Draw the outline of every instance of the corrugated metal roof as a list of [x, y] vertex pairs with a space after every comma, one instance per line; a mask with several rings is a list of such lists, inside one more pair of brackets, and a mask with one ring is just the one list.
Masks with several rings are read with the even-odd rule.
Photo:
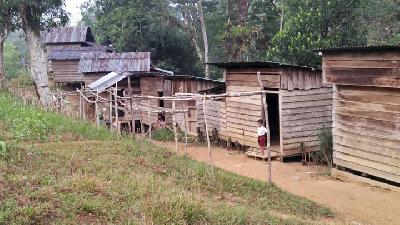
[[47, 34], [43, 33], [42, 34], [46, 36], [42, 38], [46, 41], [43, 41], [47, 44], [56, 43], [69, 43], [90, 42], [95, 42], [95, 40], [90, 27], [64, 27], [60, 28], [54, 28], [49, 32]]
[[317, 69], [311, 67], [294, 65], [282, 63], [269, 61], [253, 61], [251, 62], [223, 62], [207, 63], [208, 65], [212, 65], [221, 68], [229, 69], [248, 68], [285, 68], [289, 67], [292, 68], [299, 68], [315, 70]]
[[331, 52], [350, 51], [374, 51], [393, 50], [400, 50], [400, 45], [369, 45], [367, 46], [346, 46], [340, 47], [322, 48], [312, 49], [312, 51], [319, 52]]
[[97, 46], [83, 47], [62, 47], [56, 48], [50, 52], [49, 56], [48, 57], [49, 60], [80, 60], [81, 56], [83, 53], [96, 52], [101, 52], [105, 53], [110, 51], [108, 47], [104, 46], [96, 45]]
[[146, 72], [150, 71], [150, 52], [139, 52], [117, 53], [104, 53], [92, 52], [90, 53], [84, 53], [81, 55], [80, 66], [80, 72], [86, 73], [109, 72], [115, 71], [122, 72]]
[[116, 83], [126, 78], [128, 75], [127, 73], [117, 72], [112, 72], [104, 76], [90, 84], [88, 86], [91, 90], [100, 92], [104, 91], [108, 88], [112, 86]]

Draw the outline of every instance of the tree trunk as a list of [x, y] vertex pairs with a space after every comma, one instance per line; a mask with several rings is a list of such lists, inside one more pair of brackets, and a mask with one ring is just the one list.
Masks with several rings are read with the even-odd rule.
[[4, 66], [3, 62], [4, 44], [5, 40], [7, 35], [1, 35], [0, 38], [0, 90], [3, 89], [5, 89], [5, 86], [6, 80]]
[[47, 62], [44, 47], [40, 37], [40, 21], [31, 18], [30, 14], [31, 14], [29, 6], [22, 5], [20, 9], [21, 18], [23, 27], [26, 37], [26, 42], [28, 50], [30, 63], [29, 62], [31, 77], [32, 81], [36, 88], [37, 94], [42, 105], [47, 107], [50, 103], [49, 88], [48, 83], [47, 66]]
[[198, 0], [198, 8], [200, 20], [202, 34], [203, 38], [204, 48], [204, 54], [205, 72], [205, 77], [208, 78], [209, 78], [209, 65], [207, 64], [208, 62], [208, 42], [206, 26], [204, 17], [203, 12], [201, 0]]
[[196, 52], [200, 60], [200, 61], [204, 63], [204, 58], [203, 53], [197, 40], [197, 32], [195, 28], [192, 24], [193, 17], [191, 13], [190, 12], [189, 6], [185, 5], [182, 6], [183, 10], [182, 12], [184, 19], [184, 21], [183, 26], [185, 31], [190, 37], [192, 42], [196, 49]]

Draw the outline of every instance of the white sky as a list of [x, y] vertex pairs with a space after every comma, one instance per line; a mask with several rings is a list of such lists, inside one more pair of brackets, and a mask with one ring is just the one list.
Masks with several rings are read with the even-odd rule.
[[84, 2], [89, 1], [87, 0], [66, 0], [65, 3], [66, 6], [65, 7], [66, 11], [70, 13], [71, 14], [70, 19], [70, 25], [73, 26], [77, 25], [77, 23], [81, 20], [81, 16], [80, 5]]

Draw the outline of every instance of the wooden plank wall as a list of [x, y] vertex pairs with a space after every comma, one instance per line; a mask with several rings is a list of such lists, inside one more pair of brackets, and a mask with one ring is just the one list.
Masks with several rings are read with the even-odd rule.
[[83, 80], [86, 86], [87, 85], [88, 85], [93, 82], [108, 74], [107, 72], [103, 72], [99, 73], [87, 73], [83, 74]]
[[83, 74], [79, 72], [79, 60], [53, 60], [52, 63], [52, 67], [54, 79], [54, 82], [59, 83], [81, 82], [83, 81]]
[[395, 182], [400, 183], [400, 89], [393, 88], [363, 87], [335, 85], [333, 117], [334, 163], [337, 165]]
[[[158, 91], [164, 91], [164, 78], [162, 77], [142, 77], [140, 81], [141, 93], [141, 95], [146, 96], [158, 96]], [[150, 100], [143, 100], [142, 103], [145, 104], [149, 104], [155, 106], [159, 106], [159, 100], [157, 99], [152, 99]], [[148, 116], [148, 112], [142, 112], [143, 121], [145, 124], [149, 124]], [[158, 114], [156, 113], [151, 113], [151, 122], [154, 123], [156, 122], [158, 118]]]
[[[211, 136], [213, 128], [214, 129], [216, 129], [220, 138], [226, 139], [227, 135], [227, 131], [226, 104], [226, 100], [216, 101], [207, 100], [206, 102], [207, 118], [207, 124], [209, 128], [209, 133]], [[201, 100], [197, 100], [196, 104], [197, 118], [197, 127], [199, 127], [201, 131], [205, 132], [205, 126], [203, 106], [203, 101]]]
[[398, 51], [389, 51], [365, 52], [360, 51], [329, 53], [324, 54], [323, 59], [323, 67], [324, 79], [328, 82], [343, 85], [370, 86], [400, 88], [400, 74], [398, 71], [400, 67], [400, 56]]
[[321, 88], [323, 85], [322, 81], [321, 70], [312, 70], [304, 68], [285, 68], [282, 73], [281, 80], [281, 89], [288, 90], [308, 90], [317, 88]]
[[304, 141], [309, 151], [317, 150], [319, 145], [318, 136], [319, 130], [323, 127], [331, 128], [332, 122], [332, 98], [333, 100], [332, 88], [318, 88], [320, 89], [300, 90], [294, 90], [290, 91], [286, 90], [280, 90], [281, 108], [281, 123], [282, 147], [281, 149], [283, 156], [296, 154], [302, 152], [298, 149], [303, 141]]
[[[262, 116], [261, 94], [249, 97], [228, 97], [226, 100], [227, 138], [229, 138], [235, 142], [236, 141], [244, 145], [257, 148], [258, 147], [257, 138], [257, 122]], [[230, 69], [226, 71], [226, 86], [227, 92], [235, 92], [258, 91], [260, 90], [257, 78], [257, 72], [260, 72], [264, 87], [269, 88], [273, 88], [280, 89], [280, 80], [281, 68], [261, 68], [259, 69]]]

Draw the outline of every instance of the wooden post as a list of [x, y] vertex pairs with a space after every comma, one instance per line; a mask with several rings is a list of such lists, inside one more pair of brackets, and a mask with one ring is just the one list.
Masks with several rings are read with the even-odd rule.
[[[187, 146], [188, 142], [187, 133], [187, 123], [186, 125], [187, 121], [186, 113], [185, 111], [183, 112], [184, 118], [184, 127], [185, 143], [185, 148], [184, 146], [185, 155], [187, 155]], [[182, 107], [183, 109], [184, 111], [184, 107]]]
[[[268, 183], [271, 183], [272, 181], [272, 169], [271, 160], [270, 141], [270, 130], [268, 116], [268, 106], [266, 100], [266, 94], [262, 92], [261, 97], [262, 104], [264, 108], [264, 114], [267, 131], [267, 146], [268, 164]], [[261, 91], [265, 90], [261, 79], [260, 72], [257, 72], [257, 76]]]
[[173, 118], [173, 127], [175, 138], [176, 151], [178, 154], [178, 143], [177, 128], [176, 116], [175, 115], [176, 111], [175, 113], [176, 107], [176, 103], [173, 99], [172, 103], [173, 115], [172, 114]]
[[112, 96], [112, 89], [109, 90], [111, 90], [109, 94], [109, 117], [110, 129], [112, 132], [113, 128], [113, 124], [112, 109], [113, 105]]
[[79, 93], [79, 98], [80, 96], [79, 101], [79, 118], [82, 119], [83, 118], [82, 113], [82, 97]]
[[148, 116], [149, 130], [149, 137], [151, 140], [152, 136], [152, 127], [151, 118], [151, 114], [150, 107], [148, 111]]
[[209, 133], [208, 128], [207, 122], [206, 107], [206, 93], [204, 93], [203, 106], [204, 119], [205, 125], [205, 129], [207, 140], [209, 156], [210, 163], [212, 174], [213, 177], [213, 164], [211, 148]]
[[[83, 99], [82, 106], [83, 120], [87, 120], [86, 119], [85, 104], [86, 100], [84, 97]], [[83, 97], [82, 94], [81, 92], [81, 96]]]
[[117, 103], [118, 95], [117, 91], [118, 89], [118, 81], [115, 85], [114, 94], [115, 116], [115, 121], [117, 134], [121, 133], [120, 132], [118, 122], [118, 101]]
[[96, 91], [96, 95], [95, 106], [95, 111], [96, 125], [99, 126], [100, 126], [100, 119], [98, 113], [99, 115], [98, 110], [98, 103], [99, 95], [98, 91]]
[[129, 99], [131, 111], [131, 124], [132, 122], [131, 127], [132, 135], [134, 136], [136, 128], [135, 125], [134, 112], [133, 108], [132, 91], [130, 76], [130, 75], [127, 76], [128, 82], [128, 90], [130, 99]]

